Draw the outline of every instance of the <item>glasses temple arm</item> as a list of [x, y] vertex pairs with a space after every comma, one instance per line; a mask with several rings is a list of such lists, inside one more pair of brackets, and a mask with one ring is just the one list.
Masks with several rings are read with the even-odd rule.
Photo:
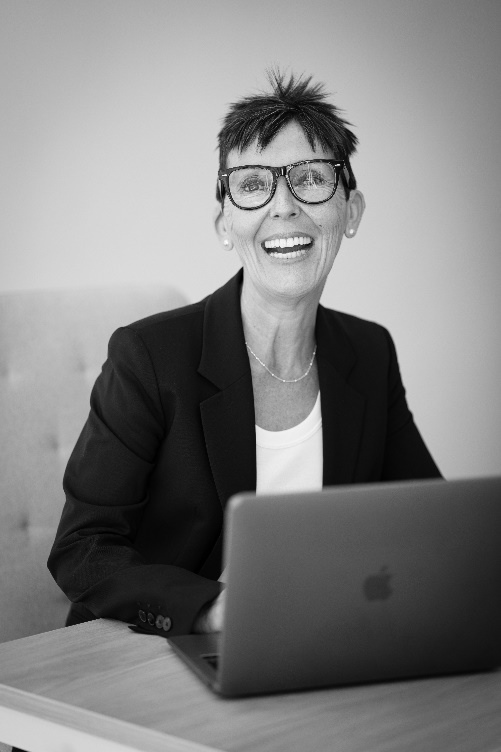
[[357, 183], [353, 172], [351, 166], [350, 162], [347, 156], [343, 160], [344, 164], [341, 172], [341, 176], [345, 191], [346, 197], [348, 199], [350, 195], [350, 191], [357, 187]]

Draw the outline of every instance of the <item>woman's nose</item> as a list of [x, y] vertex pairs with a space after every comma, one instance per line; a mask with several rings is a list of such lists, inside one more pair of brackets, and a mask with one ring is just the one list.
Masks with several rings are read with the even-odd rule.
[[289, 189], [285, 176], [280, 176], [277, 181], [277, 185], [275, 193], [270, 203], [270, 216], [288, 216], [297, 216], [300, 210], [297, 201]]

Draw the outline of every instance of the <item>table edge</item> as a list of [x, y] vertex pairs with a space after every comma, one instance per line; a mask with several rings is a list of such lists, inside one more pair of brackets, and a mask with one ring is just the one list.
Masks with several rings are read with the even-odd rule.
[[45, 697], [0, 683], [0, 726], [2, 730], [2, 742], [35, 750], [47, 750], [61, 748], [70, 741], [75, 752], [87, 752], [92, 749], [96, 752], [198, 752], [224, 752], [224, 751], [179, 737], [157, 731], [53, 699]]

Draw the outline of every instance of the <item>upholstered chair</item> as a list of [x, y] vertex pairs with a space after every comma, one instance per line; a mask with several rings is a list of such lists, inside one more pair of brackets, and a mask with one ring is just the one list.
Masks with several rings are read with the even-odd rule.
[[108, 339], [116, 328], [153, 313], [182, 305], [187, 301], [180, 293], [169, 287], [148, 288], [112, 288], [0, 293], [0, 642], [19, 638], [64, 626], [68, 602], [49, 574], [46, 563], [63, 505], [62, 477], [66, 463], [87, 416], [92, 385], [106, 357]]

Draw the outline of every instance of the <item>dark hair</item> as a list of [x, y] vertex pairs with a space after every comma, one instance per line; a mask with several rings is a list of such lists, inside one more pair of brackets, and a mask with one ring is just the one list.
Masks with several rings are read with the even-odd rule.
[[[327, 95], [321, 83], [311, 84], [312, 76], [295, 78], [293, 73], [286, 82], [284, 74], [277, 70], [272, 69], [266, 72], [272, 89], [271, 93], [262, 93], [245, 97], [231, 105], [218, 135], [219, 157], [219, 169], [225, 168], [228, 154], [232, 149], [243, 150], [256, 140], [258, 149], [264, 149], [275, 137], [281, 129], [291, 121], [298, 121], [313, 149], [318, 143], [324, 150], [332, 150], [336, 159], [345, 159], [349, 178], [343, 175], [346, 193], [357, 186], [348, 158], [355, 152], [359, 140], [348, 127], [350, 124], [340, 116], [340, 110], [326, 100]], [[218, 181], [216, 197], [219, 202], [223, 199]]]

